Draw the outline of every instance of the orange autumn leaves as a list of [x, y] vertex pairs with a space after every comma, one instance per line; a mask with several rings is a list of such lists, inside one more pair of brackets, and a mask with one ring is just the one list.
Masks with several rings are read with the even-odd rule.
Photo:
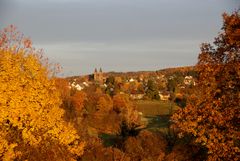
[[240, 18], [239, 13], [236, 12], [231, 15], [223, 14], [224, 23], [223, 26], [223, 32], [214, 40], [214, 46], [206, 43], [202, 45], [198, 63], [196, 67], [199, 74], [198, 84], [192, 96], [189, 98], [187, 107], [178, 111], [178, 113], [174, 114], [172, 118], [175, 123], [175, 125], [182, 133], [179, 134], [192, 134], [195, 138], [195, 142], [202, 145], [208, 149], [208, 160], [239, 160], [240, 147], [239, 143], [240, 137], [239, 127], [240, 121], [240, 56], [239, 49], [240, 41], [239, 37], [240, 25]]
[[[126, 121], [128, 128], [135, 128], [139, 123], [139, 116], [133, 105], [127, 96], [118, 94], [112, 98], [108, 95], [98, 91], [89, 95], [80, 91], [71, 92], [67, 81], [54, 78], [55, 70], [46, 60], [42, 58], [41, 51], [35, 50], [32, 46], [32, 42], [17, 31], [12, 25], [0, 32], [0, 158], [3, 160], [71, 160], [75, 160], [82, 155], [84, 148], [84, 144], [73, 125], [66, 123], [63, 118], [64, 114], [71, 110], [77, 113], [77, 117], [82, 117], [81, 115], [84, 108], [88, 108], [87, 115], [92, 112], [94, 116], [93, 124], [99, 124], [106, 131], [104, 124], [111, 122], [110, 115], [119, 119], [112, 118], [112, 122], [116, 121]], [[240, 135], [239, 131], [240, 117], [240, 109], [239, 111], [240, 100], [240, 18], [239, 13], [236, 12], [231, 15], [224, 14], [223, 32], [216, 37], [213, 45], [206, 43], [202, 44], [198, 62], [196, 69], [199, 75], [197, 85], [193, 94], [189, 97], [187, 106], [173, 115], [172, 120], [175, 124], [176, 129], [180, 131], [180, 136], [188, 134], [192, 136], [196, 144], [206, 148], [208, 152], [208, 160], [238, 160], [240, 149]], [[96, 119], [97, 114], [100, 119]], [[102, 115], [107, 116], [102, 119]], [[98, 123], [102, 120], [102, 125]], [[69, 113], [69, 117], [73, 113]]]
[[[4, 30], [6, 32], [1, 32], [0, 57], [0, 144], [0, 157], [4, 160], [35, 158], [29, 154], [31, 154], [33, 149], [37, 149], [43, 156], [48, 150], [52, 150], [50, 145], [60, 144], [58, 145], [67, 148], [65, 150], [72, 154], [67, 157], [74, 159], [83, 153], [83, 143], [79, 142], [79, 137], [73, 126], [66, 124], [62, 118], [64, 110], [60, 109], [61, 101], [55, 86], [55, 82], [50, 75], [51, 72], [48, 65], [41, 58], [38, 53], [31, 46], [31, 41], [23, 37], [19, 36], [14, 27], [10, 26], [9, 28]], [[21, 43], [17, 46], [16, 46], [19, 42]]]

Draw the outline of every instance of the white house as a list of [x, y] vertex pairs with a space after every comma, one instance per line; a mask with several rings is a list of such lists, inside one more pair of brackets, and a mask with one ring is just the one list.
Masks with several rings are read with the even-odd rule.
[[192, 76], [185, 76], [184, 80], [184, 84], [187, 85], [194, 85], [195, 87], [195, 82]]
[[75, 88], [76, 90], [80, 91], [85, 88], [81, 86], [75, 82], [73, 82], [70, 86], [71, 88]]
[[159, 92], [160, 101], [161, 100], [165, 101], [169, 100], [170, 96], [170, 92], [165, 92], [167, 91], [163, 92]]
[[134, 82], [135, 81], [132, 77], [129, 81], [130, 82]]
[[133, 100], [138, 100], [143, 99], [144, 95], [145, 94], [130, 94], [130, 98], [135, 99]]
[[83, 82], [83, 86], [84, 84], [87, 88], [89, 85], [87, 82]]

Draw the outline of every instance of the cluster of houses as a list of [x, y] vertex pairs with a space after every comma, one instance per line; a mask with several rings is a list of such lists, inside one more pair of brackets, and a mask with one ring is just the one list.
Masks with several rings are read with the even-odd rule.
[[73, 79], [75, 80], [71, 83], [69, 83], [69, 88], [73, 88], [79, 91], [83, 90], [84, 88], [89, 87], [89, 84], [87, 82], [77, 83], [76, 84], [76, 79]]
[[[100, 84], [102, 88], [107, 88], [108, 86], [106, 83], [106, 78], [101, 68], [100, 69], [100, 70], [95, 69], [93, 74], [88, 77], [90, 78], [86, 81], [82, 81], [84, 82], [77, 83], [77, 80], [75, 79], [70, 83], [69, 84], [69, 88], [73, 88], [80, 91], [92, 85], [93, 84]], [[124, 80], [120, 77], [119, 76], [115, 77], [115, 80], [116, 82], [128, 85], [132, 83], [139, 84], [146, 86], [146, 83], [148, 79], [142, 75], [138, 76], [140, 77], [134, 78], [129, 78]], [[144, 99], [145, 93], [145, 91], [140, 91], [142, 92], [130, 92], [128, 93], [131, 99], [138, 100]], [[191, 76], [185, 76], [183, 82], [183, 86], [182, 84], [180, 88], [185, 88], [185, 86], [195, 85], [196, 84], [193, 77]], [[170, 92], [166, 90], [163, 90], [158, 92], [160, 100], [165, 101], [169, 100], [170, 96]], [[153, 79], [157, 82], [162, 82], [166, 84], [168, 79], [172, 79], [171, 78], [171, 76], [167, 79], [165, 76], [166, 75], [158, 75]], [[119, 92], [123, 93], [125, 92], [121, 91]]]
[[[170, 96], [170, 92], [165, 91], [163, 92], [159, 91], [159, 94], [160, 100], [165, 101], [169, 100]], [[144, 98], [145, 94], [130, 94], [130, 98], [134, 100], [140, 100]]]

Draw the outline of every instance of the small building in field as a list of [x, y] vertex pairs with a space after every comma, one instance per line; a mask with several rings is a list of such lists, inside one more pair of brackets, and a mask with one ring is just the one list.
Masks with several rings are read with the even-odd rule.
[[140, 100], [144, 98], [144, 94], [130, 94], [130, 98], [134, 100]]
[[185, 76], [184, 80], [184, 84], [187, 85], [191, 85], [195, 86], [196, 83], [195, 82], [192, 76]]
[[165, 101], [169, 100], [170, 96], [170, 92], [164, 91], [163, 92], [159, 92], [159, 94], [160, 100]]

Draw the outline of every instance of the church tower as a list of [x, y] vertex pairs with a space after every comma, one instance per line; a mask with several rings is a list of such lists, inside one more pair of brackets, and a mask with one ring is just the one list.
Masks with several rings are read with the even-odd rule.
[[102, 68], [100, 68], [98, 72], [97, 68], [95, 68], [93, 76], [94, 77], [94, 81], [99, 83], [102, 84], [103, 84], [104, 80], [104, 78]]

